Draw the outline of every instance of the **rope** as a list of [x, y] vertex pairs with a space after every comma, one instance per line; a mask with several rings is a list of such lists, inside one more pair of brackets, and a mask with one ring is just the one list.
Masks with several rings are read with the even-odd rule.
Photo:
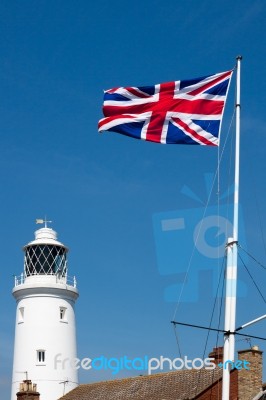
[[266, 266], [265, 266], [253, 256], [249, 253], [239, 244], [238, 243], [238, 247], [242, 250], [254, 261], [265, 270], [266, 270]]
[[244, 262], [241, 256], [239, 254], [239, 257], [242, 262], [242, 263], [251, 279], [253, 283], [258, 291], [258, 292], [262, 298], [265, 304], [266, 302], [266, 300], [258, 286], [251, 274]]
[[213, 192], [215, 182], [218, 175], [219, 168], [223, 157], [225, 148], [232, 125], [233, 117], [233, 115], [230, 123], [227, 133], [224, 145], [222, 151], [221, 150], [220, 160], [218, 160], [218, 163], [214, 176], [210, 192], [208, 196], [206, 204], [203, 213], [199, 229], [195, 240], [194, 243], [191, 255], [189, 261], [188, 265], [182, 285], [180, 293], [178, 299], [176, 307], [174, 311], [173, 318], [172, 317], [173, 321], [175, 318], [180, 305], [181, 300], [185, 286], [191, 266], [192, 261], [195, 252], [202, 226], [205, 215], [210, 202], [211, 197]]
[[174, 332], [177, 345], [178, 349], [179, 357], [182, 358], [180, 345], [179, 342], [176, 328], [176, 324], [173, 324]]

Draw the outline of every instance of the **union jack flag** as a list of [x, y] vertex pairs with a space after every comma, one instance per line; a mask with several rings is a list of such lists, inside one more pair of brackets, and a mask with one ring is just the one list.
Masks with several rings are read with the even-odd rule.
[[103, 113], [105, 118], [101, 119], [98, 124], [99, 132], [106, 131], [114, 131], [135, 138], [165, 144], [190, 144], [218, 146], [221, 123], [228, 90], [233, 70], [212, 75], [188, 80], [177, 81], [142, 87], [122, 87], [110, 89], [104, 92], [104, 98]]

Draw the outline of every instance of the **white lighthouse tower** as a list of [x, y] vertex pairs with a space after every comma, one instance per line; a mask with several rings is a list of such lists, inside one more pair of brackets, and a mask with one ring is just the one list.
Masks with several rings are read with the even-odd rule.
[[[78, 385], [77, 369], [75, 368], [76, 350], [76, 334], [74, 306], [78, 295], [75, 278], [70, 279], [68, 275], [67, 262], [67, 248], [57, 240], [57, 233], [47, 226], [47, 221], [37, 220], [43, 222], [45, 226], [35, 232], [35, 239], [24, 247], [24, 271], [20, 276], [15, 278], [15, 285], [13, 289], [13, 295], [17, 302], [13, 367], [12, 389], [11, 400], [16, 400], [16, 394], [19, 390], [19, 384], [25, 377], [36, 383], [42, 400], [57, 400], [64, 394], [73, 389]], [[59, 364], [58, 360], [63, 360]]]

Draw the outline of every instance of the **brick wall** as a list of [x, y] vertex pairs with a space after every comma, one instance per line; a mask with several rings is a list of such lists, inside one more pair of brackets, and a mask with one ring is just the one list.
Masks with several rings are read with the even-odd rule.
[[[216, 382], [210, 387], [199, 394], [195, 399], [200, 400], [221, 400], [222, 398], [222, 379], [220, 379], [220, 380]], [[239, 400], [238, 393], [238, 372], [237, 370], [233, 370], [230, 375], [230, 400]]]
[[[230, 400], [252, 400], [262, 389], [262, 352], [255, 345], [252, 349], [243, 350], [238, 352], [238, 359], [244, 361], [245, 360], [251, 364], [246, 365], [250, 368], [249, 370], [244, 368], [232, 370], [230, 374]], [[219, 380], [209, 387], [194, 398], [198, 400], [222, 400], [222, 379]], [[215, 362], [217, 363], [222, 360], [222, 354], [223, 350], [220, 346], [219, 348], [214, 348], [212, 353], [208, 356], [215, 358]]]
[[213, 362], [217, 365], [221, 362], [223, 362], [223, 348], [222, 346], [220, 347], [214, 347], [212, 352], [211, 353], [210, 352], [208, 357], [213, 358], [214, 358]]
[[249, 370], [244, 368], [239, 371], [238, 376], [239, 396], [239, 400], [249, 400], [251, 399], [262, 390], [262, 353], [256, 345], [250, 349], [239, 351], [238, 356], [239, 360], [245, 360], [251, 363], [247, 366], [251, 369]]

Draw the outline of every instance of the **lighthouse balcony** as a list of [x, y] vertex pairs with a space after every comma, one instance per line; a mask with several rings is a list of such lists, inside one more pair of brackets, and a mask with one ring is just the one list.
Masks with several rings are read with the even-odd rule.
[[27, 276], [23, 273], [19, 275], [14, 277], [15, 279], [15, 287], [26, 284], [50, 284], [57, 284], [66, 285], [75, 288], [77, 287], [77, 283], [75, 275], [74, 277], [66, 275], [63, 276], [58, 274], [52, 274], [42, 275], [38, 274]]

